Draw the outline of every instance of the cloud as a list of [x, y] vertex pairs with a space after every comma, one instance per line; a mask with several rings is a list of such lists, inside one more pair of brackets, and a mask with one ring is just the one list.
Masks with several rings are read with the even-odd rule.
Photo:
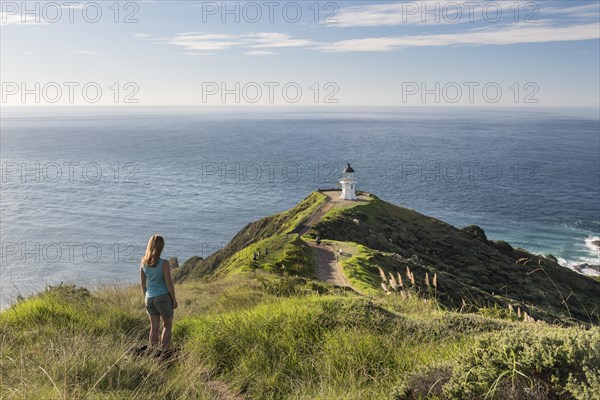
[[[328, 26], [341, 28], [410, 25], [444, 25], [471, 22], [485, 22], [483, 11], [484, 4], [473, 2], [437, 1], [412, 1], [397, 3], [385, 3], [361, 5], [342, 8], [335, 17], [338, 23], [329, 23]], [[517, 2], [494, 2], [494, 8], [499, 7], [503, 15], [501, 22], [515, 22], [515, 4], [519, 4], [520, 13], [518, 21], [539, 19], [552, 15], [565, 20], [582, 19], [597, 21], [600, 14], [600, 3], [571, 6], [556, 7], [550, 2], [540, 2], [521, 1]], [[493, 9], [490, 13], [494, 15]]]
[[248, 55], [259, 56], [270, 55], [274, 55], [279, 54], [274, 52], [268, 51], [250, 51], [243, 54]]
[[250, 45], [251, 47], [260, 48], [273, 48], [296, 47], [305, 47], [314, 44], [313, 41], [306, 39], [296, 39], [287, 34], [270, 32], [272, 33], [259, 33], [246, 35], [246, 40]]
[[[0, 11], [0, 26], [5, 26], [9, 25], [18, 26], [33, 26], [46, 25], [50, 23], [55, 23], [61, 20], [69, 21], [69, 11], [62, 12], [59, 10], [70, 10], [83, 9], [83, 4], [78, 4], [77, 2], [65, 3], [61, 5], [57, 3], [53, 3], [54, 6], [51, 14], [47, 16], [41, 11], [43, 7], [38, 4], [35, 9], [39, 11], [25, 14], [22, 10], [21, 7], [25, 7], [25, 3], [21, 3], [20, 7], [16, 5], [16, 1], [11, 4], [7, 2], [6, 6], [1, 7], [4, 11]], [[56, 15], [54, 11], [54, 7], [59, 9]]]
[[600, 38], [600, 23], [595, 23], [558, 27], [542, 23], [528, 25], [522, 24], [514, 24], [498, 28], [474, 29], [466, 32], [445, 34], [415, 35], [353, 39], [342, 40], [317, 46], [316, 49], [327, 52], [385, 52], [408, 47], [455, 46], [507, 45], [514, 44], [588, 40]]
[[214, 53], [210, 53], [196, 52], [185, 52], [181, 53], [184, 55], [199, 56], [209, 56], [214, 55]]
[[[344, 8], [334, 17], [339, 22], [335, 23], [329, 23], [328, 26], [339, 27], [360, 27], [408, 25], [420, 24], [427, 25], [439, 23], [448, 23], [465, 22], [469, 20], [467, 15], [466, 17], [457, 15], [460, 9], [456, 7], [447, 7], [442, 13], [443, 2], [435, 1], [437, 2], [428, 1], [430, 2], [406, 2], [387, 4], [376, 4], [353, 6]], [[426, 4], [431, 4], [430, 9], [437, 5], [440, 9], [433, 14], [425, 15], [424, 19], [422, 15]]]
[[[328, 26], [343, 28], [352, 27], [365, 27], [411, 25], [438, 25], [485, 21], [483, 11], [484, 4], [476, 2], [463, 2], [436, 0], [426, 0], [424, 1], [412, 1], [396, 3], [383, 3], [353, 6], [341, 8], [335, 17], [338, 23], [327, 23]], [[513, 22], [515, 18], [515, 4], [519, 4], [520, 14], [519, 21], [543, 18], [547, 15], [554, 15], [564, 19], [590, 19], [597, 22], [600, 12], [600, 3], [572, 6], [554, 7], [551, 2], [539, 2], [522, 1], [518, 2], [494, 2], [494, 7], [499, 7], [503, 15], [501, 22]], [[494, 8], [489, 11], [494, 16]]]
[[[309, 39], [296, 39], [287, 34], [274, 32], [268, 32], [264, 33], [253, 33], [237, 35], [224, 34], [184, 33], [165, 39], [155, 39], [158, 41], [185, 48], [189, 52], [198, 52], [224, 50], [236, 47], [241, 47], [253, 49], [258, 48], [268, 49], [273, 48], [300, 47], [306, 47], [317, 44]], [[251, 55], [257, 55], [276, 54], [266, 51], [261, 53], [256, 51], [245, 53]], [[142, 36], [138, 39], [147, 39], [147, 36]]]
[[558, 15], [564, 18], [573, 18], [586, 19], [590, 18], [596, 20], [597, 20], [600, 14], [600, 2], [595, 3], [575, 6], [557, 7], [547, 6], [551, 3], [543, 3], [543, 8], [541, 8], [544, 14], [554, 15]]
[[[191, 32], [178, 34], [168, 38], [152, 38], [143, 34], [135, 34], [137, 38], [144, 40], [152, 40], [157, 43], [166, 43], [184, 48], [185, 53], [208, 53], [235, 48], [243, 49], [246, 55], [270, 55], [272, 49], [287, 48], [301, 48], [333, 53], [354, 52], [387, 52], [410, 47], [461, 46], [479, 46], [576, 41], [600, 39], [600, 22], [572, 22], [566, 26], [562, 20], [560, 26], [557, 20], [540, 20], [536, 23], [528, 23], [516, 22], [508, 24], [488, 24], [488, 26], [461, 30], [457, 32], [418, 34], [395, 36], [349, 38], [331, 42], [317, 42], [310, 39], [298, 38], [285, 33], [267, 32], [236, 34], [212, 34]], [[589, 12], [590, 7], [577, 6], [569, 10], [570, 15], [578, 15]]]
[[0, 26], [14, 25], [15, 26], [23, 26], [27, 25], [32, 26], [37, 26], [47, 24], [47, 23], [41, 16], [36, 22], [36, 17], [31, 15], [26, 16], [25, 20], [23, 22], [22, 16], [17, 14], [8, 13], [0, 12]]
[[168, 43], [174, 45], [183, 47], [189, 51], [196, 51], [201, 52], [206, 51], [223, 50], [243, 44], [236, 35], [222, 34], [197, 34], [189, 33], [187, 34], [180, 34], [165, 40]]

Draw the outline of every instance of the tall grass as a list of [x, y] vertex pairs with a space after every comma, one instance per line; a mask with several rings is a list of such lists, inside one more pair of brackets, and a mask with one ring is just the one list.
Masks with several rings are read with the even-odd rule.
[[[171, 399], [184, 399], [188, 398], [213, 399], [222, 391], [219, 385], [212, 384], [204, 366], [200, 363], [189, 362], [185, 353], [170, 367], [151, 357], [135, 357], [129, 350], [146, 343], [149, 326], [143, 304], [142, 295], [138, 287], [108, 287], [92, 292], [84, 289], [61, 285], [19, 302], [0, 314], [0, 399], [148, 399], [152, 398]], [[185, 315], [217, 310], [250, 307], [266, 297], [252, 288], [258, 284], [250, 282], [239, 284], [230, 281], [210, 284], [191, 283], [177, 286], [180, 304], [176, 314], [177, 320]]]
[[315, 398], [326, 392], [331, 398], [362, 399], [366, 396], [388, 399], [395, 385], [417, 366], [433, 365], [456, 356], [463, 345], [459, 335], [446, 336], [442, 339], [426, 341], [431, 333], [430, 327], [421, 330], [417, 323], [410, 323], [404, 318], [368, 300], [355, 296], [343, 298], [335, 296], [312, 296], [301, 298], [288, 298], [247, 310], [187, 319], [176, 326], [174, 337], [199, 359], [204, 360], [213, 375], [231, 383], [235, 389], [258, 399], [309, 398], [308, 393]]
[[[335, 289], [303, 279], [300, 284], [292, 279], [280, 284], [290, 286], [294, 290], [272, 291], [248, 273], [238, 273], [226, 278], [209, 282], [192, 282], [176, 285], [180, 305], [175, 314], [174, 345], [182, 350], [172, 364], [165, 364], [152, 357], [136, 357], [127, 350], [147, 342], [148, 326], [139, 287], [106, 288], [93, 292], [69, 286], [58, 287], [22, 301], [0, 314], [0, 399], [304, 399], [378, 399], [500, 397], [508, 392], [514, 399], [524, 399], [540, 391], [582, 399], [593, 399], [598, 390], [600, 343], [598, 329], [562, 328], [543, 324], [529, 324], [486, 316], [446, 311], [416, 295], [405, 298], [380, 294], [369, 297]], [[396, 273], [394, 280], [396, 285], [405, 289], [413, 283], [407, 277], [401, 282]]]

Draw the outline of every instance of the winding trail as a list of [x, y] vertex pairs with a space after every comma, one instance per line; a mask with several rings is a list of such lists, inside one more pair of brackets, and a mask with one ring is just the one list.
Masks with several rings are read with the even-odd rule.
[[336, 254], [331, 248], [326, 245], [321, 244], [320, 246], [313, 242], [309, 242], [308, 244], [315, 252], [317, 259], [317, 268], [316, 273], [317, 279], [337, 286], [346, 287], [350, 287], [342, 271], [342, 266], [338, 263]]
[[297, 233], [301, 236], [305, 235], [315, 224], [321, 220], [323, 216], [333, 208], [336, 202], [333, 197], [332, 192], [322, 192], [327, 198], [326, 202], [305, 222], [300, 226]]
[[[307, 244], [314, 250], [317, 261], [317, 268], [316, 273], [317, 279], [337, 286], [346, 287], [350, 286], [342, 271], [342, 268], [338, 261], [335, 251], [329, 246], [325, 244], [318, 245], [313, 241], [307, 241]], [[340, 192], [330, 191], [332, 192], [321, 192], [327, 197], [327, 201], [305, 222], [298, 228], [297, 233], [301, 236], [305, 235], [317, 223], [338, 203], [343, 203], [356, 204], [346, 200], [342, 200], [338, 198]]]

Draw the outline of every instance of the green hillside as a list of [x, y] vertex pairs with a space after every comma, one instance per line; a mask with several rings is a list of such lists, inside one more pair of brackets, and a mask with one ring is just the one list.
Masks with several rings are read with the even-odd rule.
[[578, 321], [586, 323], [599, 323], [600, 283], [559, 265], [554, 258], [534, 255], [502, 241], [488, 241], [482, 228], [475, 226], [458, 229], [441, 221], [375, 198], [371, 203], [343, 210], [327, 216], [311, 230], [311, 235], [343, 242], [354, 242], [366, 247], [367, 257], [355, 260], [363, 269], [368, 281], [374, 288], [379, 289], [377, 265], [390, 272], [403, 272], [408, 265], [419, 278], [417, 285], [423, 290], [425, 271], [431, 276], [437, 272], [439, 284], [437, 290], [438, 300], [449, 307], [460, 308], [464, 301], [470, 306], [490, 306], [496, 303], [503, 307], [512, 304], [528, 310], [530, 314], [548, 321]]
[[[174, 279], [179, 280], [205, 277], [210, 274], [224, 272], [218, 268], [228, 262], [233, 255], [244, 250], [245, 266], [250, 266], [252, 251], [251, 246], [263, 240], [268, 240], [274, 236], [292, 232], [296, 227], [307, 219], [325, 202], [326, 197], [315, 191], [293, 208], [285, 212], [264, 218], [256, 222], [250, 223], [239, 232], [224, 248], [219, 250], [205, 259], [194, 257], [186, 261], [181, 268], [174, 272]], [[268, 247], [268, 242], [262, 245]]]
[[[290, 210], [247, 225], [227, 246], [204, 260], [194, 256], [174, 272], [179, 307], [175, 313], [173, 344], [179, 355], [166, 362], [154, 357], [136, 357], [131, 350], [147, 341], [148, 325], [141, 292], [138, 286], [108, 287], [94, 291], [62, 284], [18, 302], [0, 313], [0, 399], [353, 399], [599, 399], [600, 387], [600, 331], [597, 312], [600, 283], [558, 266], [551, 258], [535, 256], [501, 242], [489, 242], [479, 227], [458, 228], [365, 194], [357, 203], [335, 202], [327, 194], [316, 192]], [[317, 250], [336, 255], [328, 261], [343, 272], [350, 288], [317, 280], [324, 263]], [[316, 248], [313, 240], [318, 234], [324, 243]]]
[[[531, 254], [502, 241], [488, 241], [482, 228], [475, 226], [458, 229], [444, 222], [405, 208], [388, 203], [372, 195], [372, 200], [351, 206], [334, 208], [315, 224], [304, 239], [311, 241], [318, 236], [333, 243], [337, 248], [344, 247], [352, 248], [340, 262], [353, 287], [371, 295], [382, 290], [378, 267], [388, 273], [405, 273], [407, 266], [416, 277], [415, 288], [421, 292], [428, 292], [424, 279], [427, 272], [431, 278], [437, 273], [436, 300], [449, 309], [476, 309], [497, 306], [507, 308], [509, 304], [547, 322], [586, 323], [598, 324], [600, 312], [600, 282], [560, 266], [552, 256], [545, 257]], [[229, 244], [206, 259], [191, 258], [175, 275], [178, 280], [216, 275], [232, 271], [232, 265], [239, 269], [255, 269], [264, 264], [265, 268], [278, 269], [285, 265], [306, 276], [315, 268], [307, 256], [299, 253], [309, 251], [292, 232], [324, 203], [325, 195], [315, 192], [289, 211], [262, 219], [248, 225], [234, 237]], [[274, 250], [269, 260], [253, 262], [252, 253], [259, 248], [270, 248]], [[279, 257], [278, 252], [286, 252], [287, 258], [278, 264], [273, 262], [272, 257]], [[290, 253], [291, 241], [296, 248]], [[297, 258], [289, 258], [293, 252]]]

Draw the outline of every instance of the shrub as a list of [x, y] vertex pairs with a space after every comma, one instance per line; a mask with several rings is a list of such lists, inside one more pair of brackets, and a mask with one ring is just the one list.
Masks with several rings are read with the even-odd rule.
[[460, 358], [450, 383], [446, 386], [447, 394], [453, 398], [471, 398], [484, 396], [486, 398], [531, 398], [536, 399], [568, 397], [584, 400], [598, 399], [600, 388], [600, 331], [596, 328], [585, 330], [574, 328], [556, 328], [543, 325], [488, 334], [481, 338], [470, 352]]

